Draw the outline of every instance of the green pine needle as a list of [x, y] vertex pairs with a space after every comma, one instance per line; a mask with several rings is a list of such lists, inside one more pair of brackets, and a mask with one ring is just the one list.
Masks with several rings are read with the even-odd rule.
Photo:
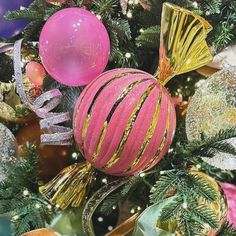
[[180, 213], [182, 206], [183, 200], [180, 198], [176, 198], [175, 200], [163, 208], [159, 219], [163, 222], [171, 221], [172, 220], [176, 220]]
[[152, 26], [144, 30], [136, 39], [136, 43], [139, 45], [144, 46], [148, 48], [158, 48], [159, 44], [159, 40], [160, 28], [157, 24], [156, 26]]
[[184, 233], [184, 235], [189, 236], [198, 236], [200, 231], [200, 227], [201, 228], [199, 225], [199, 224], [194, 223], [191, 221], [185, 216], [186, 217], [181, 218], [180, 221], [180, 229], [182, 229]]
[[162, 200], [162, 199], [166, 197], [167, 192], [168, 192], [171, 190], [175, 189], [175, 187], [179, 179], [179, 176], [173, 171], [174, 172], [169, 171], [171, 172], [167, 172], [164, 176], [163, 174], [160, 178], [156, 183], [151, 190], [150, 201], [151, 203], [155, 203]]
[[203, 2], [205, 11], [208, 11], [210, 15], [211, 14], [215, 14], [220, 13], [221, 6], [222, 4], [222, 0], [210, 0], [208, 1], [204, 4]]
[[92, 9], [95, 13], [96, 15], [100, 15], [103, 20], [109, 18], [110, 15], [114, 14], [115, 10], [119, 4], [118, 0], [96, 0], [98, 1], [93, 1], [94, 7], [92, 7]]
[[232, 127], [232, 128], [224, 130], [220, 130], [215, 136], [211, 137], [208, 138], [204, 136], [204, 133], [202, 136], [202, 140], [198, 141], [192, 141], [185, 145], [184, 150], [181, 150], [188, 156], [206, 156], [211, 157], [215, 155], [216, 153], [221, 152], [227, 153], [229, 154], [236, 155], [236, 151], [235, 147], [228, 142], [227, 141], [228, 139], [236, 137], [236, 127]]
[[222, 225], [222, 226], [220, 230], [217, 234], [217, 236], [235, 236], [236, 234], [236, 228], [231, 224], [227, 221]]
[[102, 204], [100, 208], [101, 213], [107, 215], [111, 214], [112, 210], [112, 207], [117, 205], [117, 204], [131, 193], [138, 185], [141, 181], [142, 180], [141, 178], [136, 176], [132, 176], [123, 188], [117, 193], [115, 193], [107, 197]]
[[[41, 196], [38, 192], [38, 182], [37, 178], [38, 174], [37, 168], [38, 169], [39, 158], [36, 151], [36, 147], [28, 144], [25, 145], [26, 156], [20, 157], [13, 174], [8, 177], [7, 179], [0, 183], [0, 215], [6, 215], [12, 218], [14, 231], [14, 235], [21, 235], [29, 230], [34, 229], [45, 227], [45, 224], [50, 222], [52, 215], [52, 211], [48, 208], [48, 204]], [[24, 191], [28, 190], [28, 194], [24, 195]]]
[[211, 202], [216, 200], [217, 198], [217, 193], [215, 189], [213, 188], [212, 187], [209, 183], [205, 181], [205, 179], [201, 177], [190, 173], [189, 175], [191, 180], [191, 184], [193, 188], [192, 190], [193, 194], [196, 194], [196, 197], [197, 199], [201, 197], [205, 199], [206, 200]]
[[207, 224], [213, 229], [217, 229], [219, 226], [219, 222], [216, 214], [206, 205], [201, 205], [199, 206], [194, 204], [190, 204], [189, 207], [189, 211], [190, 211], [193, 218], [193, 219], [197, 220], [198, 219], [200, 224], [202, 225]]

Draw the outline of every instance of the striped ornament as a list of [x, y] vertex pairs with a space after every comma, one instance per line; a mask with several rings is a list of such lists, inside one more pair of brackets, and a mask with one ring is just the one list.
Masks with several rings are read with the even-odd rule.
[[74, 110], [73, 125], [75, 139], [79, 149], [89, 163], [94, 167], [108, 174], [120, 176], [128, 176], [141, 171], [145, 171], [151, 168], [161, 160], [167, 151], [172, 141], [176, 125], [176, 118], [174, 106], [167, 90], [151, 75], [145, 72], [134, 69], [113, 69], [102, 74], [88, 85], [80, 95]]

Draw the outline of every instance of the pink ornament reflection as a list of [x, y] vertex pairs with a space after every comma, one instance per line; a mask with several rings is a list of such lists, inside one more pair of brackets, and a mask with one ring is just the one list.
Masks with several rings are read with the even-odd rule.
[[110, 49], [110, 43], [108, 34], [103, 24], [97, 18], [93, 13], [81, 8], [68, 8], [59, 11], [49, 18], [42, 30], [39, 42], [39, 52], [44, 66], [47, 71], [54, 79], [63, 84], [70, 86], [81, 86], [87, 84], [98, 76], [105, 68], [108, 61]]

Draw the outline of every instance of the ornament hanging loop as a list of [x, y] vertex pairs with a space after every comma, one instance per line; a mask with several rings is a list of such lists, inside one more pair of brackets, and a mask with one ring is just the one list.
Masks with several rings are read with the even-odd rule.
[[155, 75], [160, 81], [164, 86], [172, 77], [181, 74], [194, 70], [207, 64], [212, 61], [212, 56], [208, 46], [205, 39], [207, 35], [212, 29], [212, 27], [206, 20], [190, 11], [179, 7], [169, 3], [164, 3], [163, 5], [161, 25], [160, 40], [159, 58], [160, 58], [159, 64], [159, 68]]

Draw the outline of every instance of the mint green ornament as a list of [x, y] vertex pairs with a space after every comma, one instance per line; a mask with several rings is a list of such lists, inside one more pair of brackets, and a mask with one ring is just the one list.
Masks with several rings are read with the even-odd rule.
[[[167, 205], [171, 203], [176, 197], [175, 196], [166, 199], [153, 205], [152, 205], [145, 210], [138, 218], [133, 232], [133, 236], [175, 236], [175, 234], [170, 232], [173, 230], [174, 232], [174, 224], [173, 226], [169, 225], [169, 227], [173, 227], [173, 229], [169, 228], [168, 227], [169, 230], [167, 231], [158, 227], [157, 224], [163, 208]], [[162, 225], [165, 226], [161, 228], [166, 228], [167, 225]]]
[[83, 233], [82, 224], [82, 216], [83, 208], [78, 208], [76, 209], [70, 210], [66, 210], [62, 211], [55, 217], [53, 221], [49, 227], [51, 228], [62, 235], [63, 236], [87, 236]]

